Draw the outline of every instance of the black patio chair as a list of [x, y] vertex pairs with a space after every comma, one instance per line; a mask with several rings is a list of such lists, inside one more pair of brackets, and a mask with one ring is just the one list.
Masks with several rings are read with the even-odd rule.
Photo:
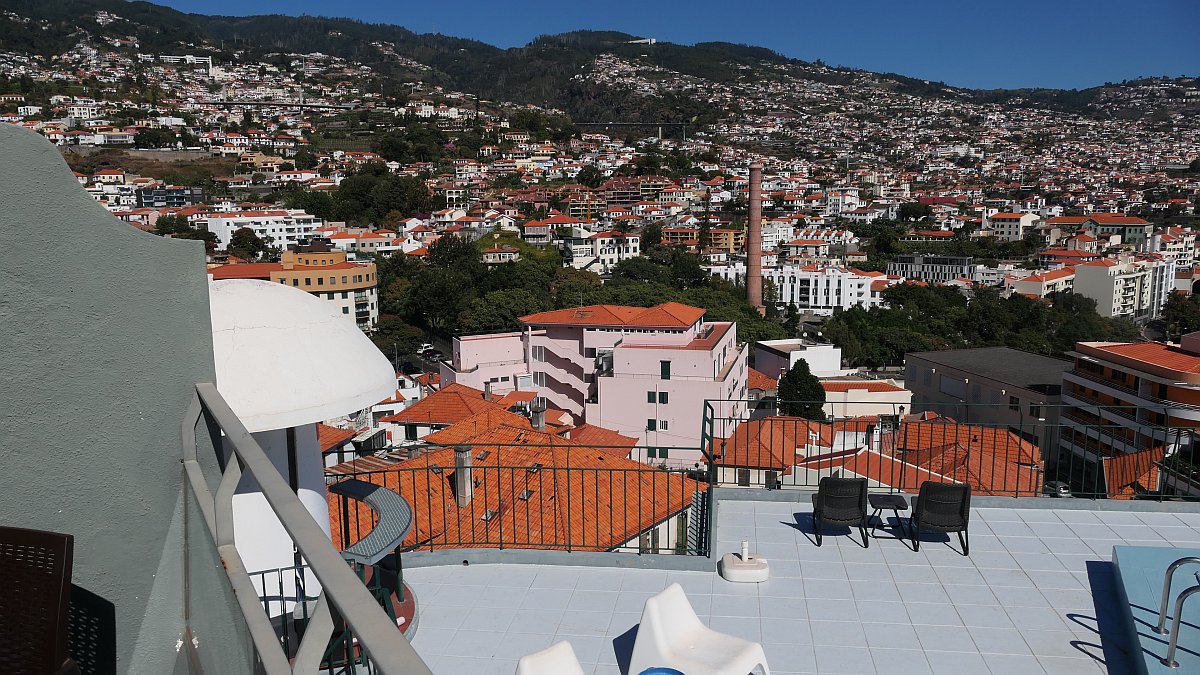
[[944, 483], [933, 481], [926, 481], [922, 484], [909, 521], [913, 539], [914, 551], [919, 551], [920, 535], [921, 530], [949, 533], [954, 532], [958, 534], [964, 557], [969, 555], [969, 537], [968, 532], [971, 490], [969, 485], [960, 483]]
[[813, 515], [817, 547], [822, 545], [822, 529], [825, 524], [843, 525], [860, 528], [864, 548], [869, 547], [867, 530], [868, 518], [868, 504], [867, 481], [862, 478], [851, 479], [847, 478], [824, 477], [820, 480], [817, 493], [811, 496], [814, 508]]
[[73, 539], [72, 535], [0, 526], [0, 578], [5, 581], [6, 589], [0, 596], [0, 672], [10, 675], [79, 675], [80, 669], [68, 653], [67, 629], [72, 567]]

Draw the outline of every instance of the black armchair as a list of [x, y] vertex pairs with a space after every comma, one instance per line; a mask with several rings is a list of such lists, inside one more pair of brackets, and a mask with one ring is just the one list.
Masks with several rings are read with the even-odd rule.
[[968, 532], [971, 490], [969, 485], [958, 483], [944, 483], [933, 481], [924, 481], [921, 486], [910, 520], [910, 529], [913, 537], [914, 551], [919, 550], [920, 530], [948, 533], [953, 532], [958, 534], [964, 557], [969, 555], [969, 537]]
[[868, 516], [868, 504], [867, 481], [862, 478], [845, 478], [825, 477], [820, 480], [817, 493], [811, 496], [814, 508], [813, 515], [817, 547], [822, 545], [822, 529], [825, 524], [844, 525], [860, 528], [864, 548], [869, 547], [867, 528]]
[[81, 671], [68, 653], [67, 628], [72, 566], [73, 540], [72, 535], [0, 526], [0, 579], [5, 579], [6, 589], [0, 596], [0, 672], [13, 675], [77, 675]]

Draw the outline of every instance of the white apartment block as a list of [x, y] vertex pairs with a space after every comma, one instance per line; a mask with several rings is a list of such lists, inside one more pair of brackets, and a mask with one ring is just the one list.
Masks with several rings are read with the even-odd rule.
[[[888, 286], [899, 281], [882, 275], [865, 274], [837, 267], [781, 265], [763, 268], [763, 279], [773, 282], [777, 292], [777, 304], [781, 309], [790, 304], [798, 310], [824, 316], [832, 315], [835, 311], [848, 309], [857, 305], [871, 307], [883, 305], [882, 290]], [[708, 268], [711, 274], [735, 283], [745, 283], [746, 267], [742, 261], [733, 264]]]
[[260, 238], [279, 248], [286, 248], [288, 244], [295, 244], [313, 237], [316, 229], [323, 226], [323, 220], [302, 210], [273, 210], [269, 211], [248, 211], [212, 214], [196, 221], [196, 225], [205, 227], [217, 236], [221, 248], [227, 248], [234, 232], [242, 228], [250, 228]]
[[900, 255], [888, 265], [888, 274], [930, 283], [947, 282], [957, 279], [973, 279], [975, 268], [973, 258], [964, 256], [910, 255]]
[[1158, 317], [1169, 294], [1174, 287], [1175, 265], [1174, 261], [1156, 255], [1152, 256], [1123, 256], [1117, 259], [1108, 258], [1081, 264], [1075, 267], [1074, 292], [1097, 301], [1097, 313], [1106, 317], [1123, 317], [1133, 319], [1152, 319]]
[[591, 271], [601, 274], [607, 274], [621, 260], [641, 256], [640, 241], [640, 234], [626, 234], [614, 231], [590, 234], [581, 228], [575, 228], [574, 237], [564, 246], [570, 254], [569, 265], [578, 269]]
[[1021, 213], [1002, 212], [992, 214], [986, 218], [986, 229], [990, 229], [992, 235], [1001, 241], [1019, 241], [1033, 228], [1039, 219], [1037, 215], [1032, 213]]

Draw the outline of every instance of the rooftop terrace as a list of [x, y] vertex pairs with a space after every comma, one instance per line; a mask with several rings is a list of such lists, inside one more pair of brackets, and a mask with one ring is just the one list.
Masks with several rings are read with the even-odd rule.
[[[926, 535], [918, 553], [888, 530], [879, 530], [869, 548], [829, 527], [822, 548], [814, 545], [808, 497], [777, 492], [720, 490], [715, 555], [737, 550], [743, 537], [770, 562], [771, 580], [761, 584], [730, 584], [713, 572], [684, 569], [708, 559], [658, 556], [567, 554], [549, 556], [555, 561], [580, 564], [479, 564], [504, 560], [507, 552], [457, 553], [454, 565], [409, 568], [405, 576], [419, 598], [420, 613], [413, 645], [436, 674], [512, 673], [519, 657], [568, 639], [589, 673], [623, 674], [645, 600], [671, 583], [680, 582], [700, 617], [712, 628], [764, 644], [773, 673], [943, 673], [1068, 674], [1133, 672], [1131, 659], [1122, 651], [1114, 572], [1110, 564], [1113, 545], [1200, 546], [1200, 512], [1171, 509], [1182, 505], [1074, 500], [977, 498], [972, 518], [970, 557]], [[666, 569], [594, 567], [629, 559]], [[434, 562], [410, 552], [405, 566]], [[743, 501], [746, 497], [785, 499], [789, 501]], [[1185, 633], [1180, 647], [1194, 650]]]

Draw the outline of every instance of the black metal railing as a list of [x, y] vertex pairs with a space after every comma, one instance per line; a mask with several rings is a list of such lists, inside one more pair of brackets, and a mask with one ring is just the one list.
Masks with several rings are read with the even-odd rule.
[[[829, 402], [759, 402], [740, 414], [728, 415], [729, 401], [706, 402], [702, 437], [703, 453], [711, 472], [710, 483], [719, 486], [816, 489], [822, 476], [865, 476], [874, 490], [914, 492], [927, 480], [969, 483], [977, 494], [1018, 497], [1073, 495], [1077, 497], [1162, 499], [1200, 497], [1200, 458], [1193, 458], [1192, 427], [1182, 425], [1169, 408], [1153, 409], [1103, 403], [1081, 405], [979, 404], [956, 403], [936, 410], [914, 410], [909, 405], [833, 400]], [[780, 411], [818, 416], [832, 405], [858, 416], [814, 421]]]
[[[413, 457], [383, 469], [355, 470], [353, 461], [327, 470], [327, 483], [355, 479], [380, 485], [399, 493], [412, 507], [415, 526], [400, 550], [431, 550], [465, 548], [531, 549], [571, 551], [597, 551], [644, 554], [708, 555], [711, 518], [709, 474], [699, 462], [664, 458], [665, 452], [698, 454], [696, 449], [640, 449], [588, 446], [506, 446], [490, 445], [428, 446]], [[374, 527], [374, 511], [355, 500], [337, 497], [330, 502], [334, 544], [340, 547], [350, 546]], [[645, 462], [634, 461], [627, 456], [644, 458]]]

